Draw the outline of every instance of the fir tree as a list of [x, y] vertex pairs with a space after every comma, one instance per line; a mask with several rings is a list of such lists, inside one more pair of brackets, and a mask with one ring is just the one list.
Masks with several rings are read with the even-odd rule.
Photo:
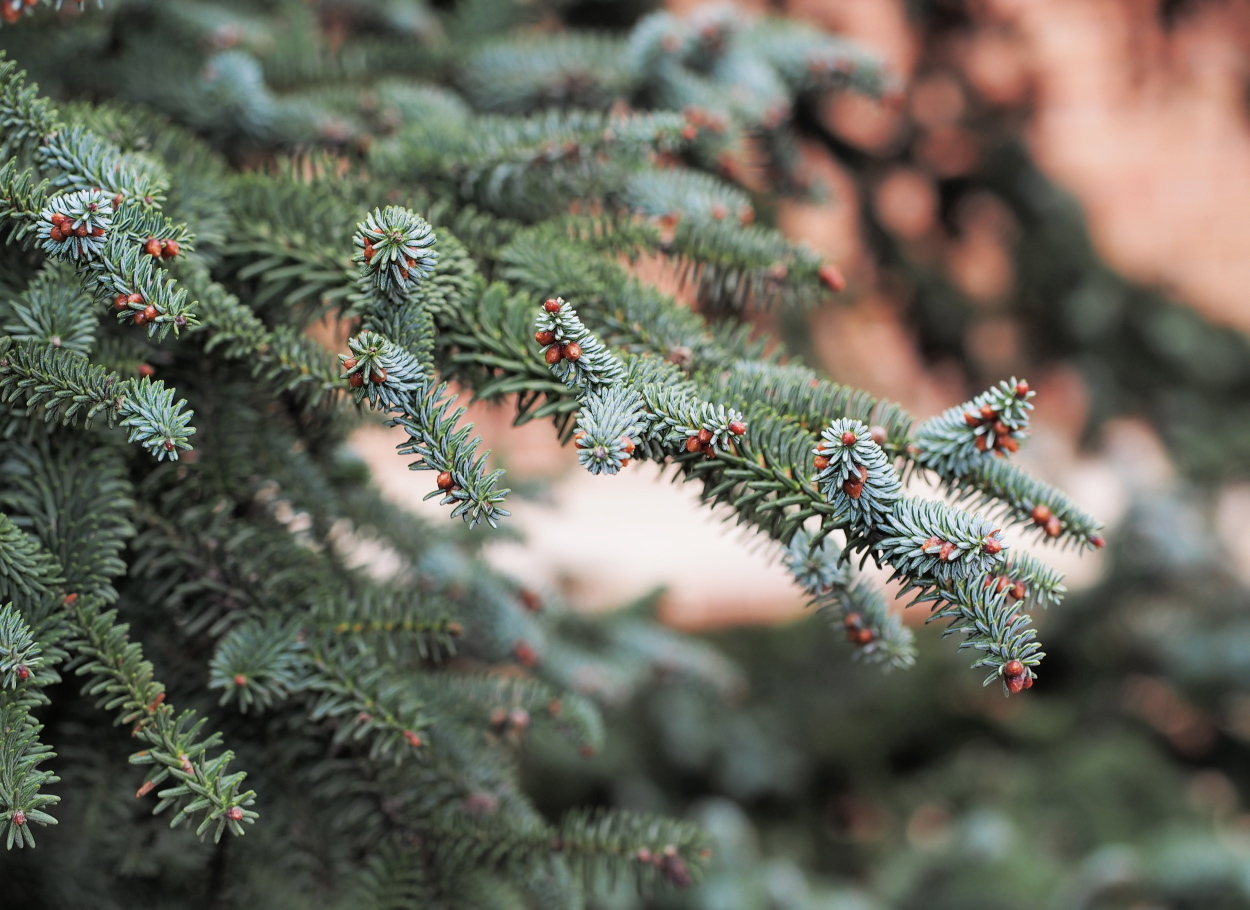
[[[1009, 460], [1027, 434], [1031, 388], [1014, 379], [918, 426], [900, 408], [766, 353], [742, 326], [754, 310], [819, 302], [844, 284], [836, 268], [762, 223], [736, 176], [753, 148], [780, 190], [794, 189], [795, 108], [832, 91], [891, 92], [892, 80], [870, 56], [836, 38], [779, 18], [747, 23], [720, 9], [687, 20], [652, 12], [618, 35], [513, 30], [545, 6], [487, 1], [436, 13], [419, 4], [123, 4], [64, 22], [42, 8], [3, 0], [13, 57], [0, 65], [0, 218], [7, 229], [0, 348], [0, 604], [0, 830], [8, 847], [29, 847], [58, 831], [68, 844], [97, 845], [101, 827], [124, 833], [65, 881], [30, 856], [5, 857], [14, 880], [53, 906], [132, 902], [109, 874], [129, 868], [157, 902], [274, 906], [579, 906], [601, 879], [627, 875], [644, 886], [692, 884], [708, 860], [706, 836], [690, 823], [611, 808], [543, 818], [521, 784], [519, 746], [546, 727], [589, 756], [603, 745], [603, 708], [626, 701], [662, 669], [728, 691], [736, 674], [719, 656], [630, 612], [592, 621], [489, 570], [473, 549], [517, 507], [452, 391], [514, 405], [518, 422], [547, 419], [589, 472], [611, 475], [647, 459], [700, 486], [703, 499], [770, 539], [858, 655], [904, 667], [915, 659], [909, 634], [854, 563], [887, 566], [1007, 694], [1032, 686], [1043, 656], [1024, 607], [1059, 602], [1061, 579], [1037, 559], [1008, 550], [1012, 530], [1038, 528], [1040, 540], [1100, 548], [1099, 526], [1064, 495], [1021, 472]], [[445, 505], [458, 530], [437, 529], [382, 500], [342, 444], [371, 413], [405, 430], [416, 482]], [[657, 254], [695, 286], [693, 309], [634, 278], [623, 262]], [[381, 579], [350, 562], [352, 543], [384, 542], [402, 567]], [[908, 495], [906, 477], [929, 472], [959, 500], [996, 516]], [[324, 351], [304, 330], [327, 314], [348, 329], [345, 352]], [[110, 102], [52, 104], [21, 67], [70, 95], [87, 87]], [[171, 838], [135, 815], [133, 801], [200, 836]]]

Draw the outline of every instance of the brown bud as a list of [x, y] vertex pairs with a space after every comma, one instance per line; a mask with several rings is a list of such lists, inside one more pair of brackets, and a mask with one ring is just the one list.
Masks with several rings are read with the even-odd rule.
[[998, 413], [991, 405], [987, 404], [982, 406], [979, 413], [983, 420], [988, 421], [996, 420]]
[[79, 237], [85, 237], [90, 233], [90, 229], [86, 222], [81, 222], [74, 230], [74, 234]]
[[60, 212], [53, 212], [50, 217], [50, 222], [58, 227], [70, 220], [66, 215]]
[[246, 685], [248, 680], [246, 676], [242, 674], [236, 674], [233, 678], [233, 682], [236, 687], [242, 687]]
[[814, 466], [817, 471], [822, 471], [826, 469], [830, 462], [829, 458], [823, 455], [819, 455], [814, 458]]
[[1045, 531], [1046, 535], [1053, 538], [1059, 536], [1062, 531], [1062, 524], [1057, 516], [1052, 515], [1045, 525]]
[[30, 673], [29, 668], [23, 664], [18, 664], [15, 668], [15, 673], [19, 681], [25, 681], [29, 679]]
[[841, 435], [841, 441], [844, 446], [852, 446], [856, 444], [859, 438], [852, 432], [848, 430]]
[[370, 371], [369, 378], [370, 382], [377, 384], [382, 384], [386, 382], [388, 377], [387, 369], [379, 366], [374, 368]]
[[845, 615], [843, 620], [844, 626], [848, 629], [857, 629], [864, 627], [864, 621], [862, 615], [857, 612], [850, 612]]
[[176, 240], [170, 239], [163, 241], [162, 257], [167, 258], [176, 258], [180, 253], [180, 246]]
[[1012, 436], [1008, 435], [1003, 437], [998, 440], [1000, 446], [1005, 450], [1012, 453], [1017, 452], [1020, 447], [1019, 441]]
[[1002, 551], [1003, 547], [1001, 542], [995, 538], [989, 537], [984, 541], [982, 549], [987, 555], [996, 555]]
[[143, 313], [148, 322], [154, 321], [158, 318], [159, 312], [155, 306], [150, 304], [144, 308]]
[[1031, 679], [1026, 675], [1018, 676], [1005, 676], [1004, 681], [1008, 690], [1012, 694], [1017, 694], [1026, 688], [1031, 687]]
[[543, 307], [546, 312], [554, 314], [560, 311], [561, 307], [561, 302], [555, 298], [549, 298], [543, 303]]
[[55, 225], [49, 229], [49, 237], [54, 241], [58, 243], [64, 241], [65, 235], [58, 226]]
[[244, 810], [238, 806], [232, 806], [226, 813], [227, 818], [232, 821], [238, 822], [242, 820], [244, 816]]
[[128, 295], [120, 294], [115, 299], [113, 304], [114, 308], [120, 311], [128, 308]]
[[840, 270], [834, 265], [830, 263], [826, 263], [819, 268], [818, 273], [818, 277], [822, 284], [831, 291], [835, 292], [840, 292], [846, 288], [846, 281]]
[[626, 454], [632, 455], [636, 447], [632, 439], [628, 437], [621, 437], [622, 447]]
[[412, 748], [420, 748], [423, 744], [423, 742], [419, 735], [413, 731], [409, 730], [402, 731], [405, 739]]
[[536, 331], [534, 336], [536, 341], [542, 345], [549, 345], [553, 343], [555, 339], [555, 333], [547, 330]]
[[536, 665], [538, 661], [538, 656], [533, 646], [523, 640], [518, 640], [513, 647], [513, 654], [517, 662], [524, 667], [532, 667]]
[[128, 295], [127, 300], [129, 304], [138, 304], [143, 302], [143, 298], [142, 295], [136, 292]]
[[137, 312], [134, 316], [133, 319], [134, 324], [141, 326], [146, 324], [149, 320], [146, 314], [146, 307], [145, 310]]
[[447, 491], [451, 490], [454, 486], [454, 478], [450, 472], [444, 471], [439, 474], [436, 479], [436, 485], [440, 490]]
[[728, 422], [727, 429], [730, 434], [740, 436], [745, 434], [747, 428], [745, 422], [738, 420]]
[[1017, 580], [1012, 587], [1009, 593], [1009, 596], [1016, 600], [1023, 600], [1026, 596], [1027, 592], [1027, 588], [1023, 580]]
[[342, 368], [345, 370], [351, 370], [355, 368], [358, 362], [357, 358], [352, 357], [342, 362]]
[[1025, 673], [1025, 668], [1022, 662], [1017, 659], [1013, 659], [1006, 662], [1003, 666], [1003, 674], [1008, 677], [1019, 676]]
[[978, 451], [984, 452], [988, 451], [991, 446], [988, 434], [981, 434], [976, 437], [975, 445]]
[[697, 438], [701, 444], [705, 444], [711, 442], [713, 435], [711, 431], [705, 428], [700, 428], [697, 434]]
[[872, 643], [875, 639], [875, 634], [870, 628], [864, 627], [848, 631], [847, 638], [851, 643], [862, 646]]
[[158, 258], [162, 255], [163, 247], [161, 241], [153, 237], [148, 237], [143, 246], [143, 251], [154, 258]]
[[349, 385], [353, 388], [359, 388], [363, 386], [365, 381], [365, 378], [362, 372], [357, 372], [350, 375], [348, 379]]
[[1089, 536], [1087, 539], [1090, 545], [1096, 549], [1100, 549], [1104, 547], [1106, 542], [1103, 536], [1095, 534]]
[[1030, 393], [1030, 387], [1027, 381], [1021, 380], [1015, 384], [1015, 395], [1019, 398], [1024, 398]]
[[1032, 509], [1031, 516], [1034, 522], [1044, 526], [1052, 516], [1052, 512], [1047, 505], [1039, 503]]
[[583, 432], [576, 432], [573, 438], [574, 445], [579, 448], [585, 448], [583, 441], [587, 435]]
[[554, 365], [562, 360], [563, 354], [560, 345], [553, 345], [547, 349], [544, 355], [545, 362], [549, 365]]
[[564, 358], [570, 361], [577, 361], [582, 355], [582, 347], [576, 342], [570, 342], [563, 347], [563, 354]]
[[691, 453], [699, 451], [701, 444], [698, 436], [690, 436], [687, 440], [685, 446], [686, 451]]
[[63, 604], [66, 606], [73, 606], [76, 602], [79, 596], [77, 592], [70, 592], [65, 595], [63, 599]]
[[956, 545], [950, 541], [946, 541], [941, 544], [939, 552], [939, 559], [943, 561], [950, 561], [954, 556], [957, 550]]

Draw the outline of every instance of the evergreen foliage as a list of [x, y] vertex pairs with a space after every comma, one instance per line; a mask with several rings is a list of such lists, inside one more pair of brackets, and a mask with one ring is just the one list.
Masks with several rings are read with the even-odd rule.
[[[604, 740], [602, 713], [674, 674], [729, 692], [736, 674], [714, 655], [632, 611], [597, 620], [562, 610], [486, 567], [467, 535], [507, 519], [507, 489], [451, 389], [514, 405], [518, 422], [548, 419], [588, 471], [609, 475], [648, 459], [701, 486], [702, 499], [784, 547], [791, 570], [864, 658], [902, 667], [914, 662], [912, 638], [876, 588], [850, 571], [853, 557], [887, 566], [1010, 693], [1032, 685], [1042, 654], [1022, 604], [1054, 605], [1064, 593], [1058, 575], [1033, 558], [1009, 556], [1003, 532], [980, 514], [903, 494], [908, 468], [931, 471], [951, 489], [1081, 546], [1101, 546], [1097, 525], [1061, 495], [1001, 460], [1025, 435], [1028, 384], [1007, 382], [915, 429], [902, 409], [765, 353], [738, 318], [764, 306], [805, 306], [843, 285], [835, 268], [755, 219], [755, 204], [734, 177], [753, 142], [778, 187], [792, 187], [793, 105], [843, 87], [880, 96], [891, 79], [867, 54], [807, 27], [770, 20], [746, 27], [725, 12], [646, 15], [626, 35], [513, 35], [508, 29], [543, 5], [480, 1], [438, 14], [419, 4], [118, 4], [67, 23], [40, 11], [10, 50], [56, 89], [117, 99], [100, 105], [52, 105], [11, 59], [0, 65], [1, 216], [8, 230], [0, 364], [0, 461], [6, 469], [0, 535], [0, 680], [0, 809], [8, 845], [34, 845], [33, 824], [85, 829], [97, 813], [159, 841], [130, 798], [212, 840], [175, 862], [142, 867], [155, 892], [225, 905], [356, 906], [585, 906], [585, 890], [613, 877], [683, 887], [697, 880], [709, 860], [706, 837], [689, 823], [619, 809], [575, 810], [556, 822], [543, 818], [522, 786], [520, 747], [550, 725], [592, 756]], [[434, 528], [382, 501], [343, 445], [368, 408], [408, 433], [400, 448], [465, 528]], [[61, 803], [82, 802], [58, 820], [48, 735], [106, 743]], [[134, 797], [107, 760], [126, 747], [60, 683], [58, 667], [82, 678], [88, 699], [138, 740]], [[627, 261], [653, 254], [695, 285], [693, 309], [629, 275]], [[52, 905], [73, 903], [71, 888], [24, 856], [0, 862]], [[399, 568], [381, 579], [350, 558], [362, 540], [392, 550]], [[338, 360], [305, 333], [324, 316], [346, 333]], [[93, 61], [90, 83], [54, 64], [68, 57]], [[293, 871], [289, 888], [263, 883], [277, 861]], [[101, 901], [130, 904], [124, 887], [101, 886]], [[84, 882], [113, 860], [101, 852]]]

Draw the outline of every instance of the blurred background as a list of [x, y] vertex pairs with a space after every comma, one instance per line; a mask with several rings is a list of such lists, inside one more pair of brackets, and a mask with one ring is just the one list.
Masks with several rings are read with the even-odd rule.
[[[615, 606], [663, 586], [654, 603], [670, 624], [706, 633], [744, 669], [749, 690], [731, 703], [698, 690], [664, 686], [621, 710], [606, 753], [591, 764], [539, 751], [532, 756], [532, 782], [552, 809], [599, 800], [690, 815], [707, 825], [719, 843], [711, 879], [671, 904], [699, 908], [1250, 908], [1250, 300], [1250, 4], [1212, 0], [796, 0], [743, 7], [792, 15], [857, 39], [883, 56], [904, 87], [884, 105], [847, 94], [808, 116], [803, 169], [822, 202], [780, 202], [776, 222], [844, 267], [850, 291], [816, 312], [759, 316], [760, 329], [780, 336], [807, 361], [927, 418], [1007, 376], [1026, 377], [1038, 392], [1035, 432], [1020, 461], [1107, 524], [1108, 549], [1094, 556], [1042, 553], [1067, 572], [1072, 596], [1054, 613], [1036, 618], [1048, 655], [1035, 689], [1010, 701], [968, 672], [935, 628], [921, 630], [917, 668], [889, 675], [851, 662], [851, 649], [809, 615], [774, 546], [737, 533], [646, 464], [610, 479], [586, 475], [544, 426], [511, 430], [509, 413], [478, 408], [473, 417], [515, 477], [545, 482], [544, 495], [514, 511], [526, 541], [490, 545], [490, 558], [539, 590], [549, 586], [592, 608]], [[367, 430], [358, 441], [381, 483], [411, 498], [408, 473], [382, 430]]]

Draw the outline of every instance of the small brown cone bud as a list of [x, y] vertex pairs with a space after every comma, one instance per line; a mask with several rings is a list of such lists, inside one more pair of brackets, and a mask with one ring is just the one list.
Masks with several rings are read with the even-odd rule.
[[564, 346], [563, 353], [564, 358], [570, 361], [577, 361], [582, 355], [582, 347], [576, 342], [570, 342]]
[[1019, 580], [1015, 582], [1010, 591], [1010, 596], [1016, 600], [1023, 600], [1026, 596], [1027, 592], [1027, 588], [1023, 580]]
[[1008, 676], [1003, 678], [1008, 690], [1011, 694], [1017, 694], [1032, 683], [1027, 675], [1020, 676]]
[[1019, 676], [1025, 673], [1025, 668], [1022, 662], [1017, 659], [1013, 659], [1006, 662], [1003, 666], [1003, 674], [1008, 677]]
[[91, 232], [86, 222], [81, 222], [74, 230], [74, 234], [79, 237], [85, 237]]
[[985, 540], [982, 548], [985, 553], [989, 555], [996, 555], [1002, 551], [1003, 547], [1000, 541], [995, 538], [991, 537]]
[[386, 369], [382, 367], [375, 367], [370, 371], [369, 380], [375, 384], [382, 384], [386, 382], [388, 375]]
[[1096, 534], [1095, 535], [1091, 535], [1087, 538], [1090, 545], [1096, 549], [1100, 549], [1104, 547], [1106, 542], [1104, 537]]
[[984, 421], [992, 421], [996, 419], [998, 415], [996, 410], [991, 405], [987, 404], [980, 407], [980, 415]]
[[563, 359], [563, 354], [560, 345], [553, 345], [547, 349], [544, 355], [545, 362], [549, 365], [554, 365]]
[[237, 822], [242, 820], [244, 816], [244, 810], [238, 806], [234, 806], [227, 810], [226, 815], [229, 820]]
[[149, 305], [144, 308], [143, 313], [148, 322], [156, 320], [159, 314], [157, 308], [153, 305]]
[[547, 330], [541, 330], [536, 332], [534, 336], [536, 341], [537, 342], [542, 345], [549, 345], [553, 343], [555, 339], [555, 333]]
[[932, 548], [940, 546], [942, 542], [939, 538], [931, 537], [921, 545], [920, 550], [926, 551]]
[[875, 639], [875, 635], [871, 629], [864, 627], [849, 631], [848, 634], [848, 640], [852, 643], [861, 646], [872, 643]]
[[853, 446], [858, 442], [858, 438], [852, 431], [845, 431], [841, 437], [841, 441], [844, 446]]
[[559, 312], [561, 308], [561, 304], [559, 300], [555, 298], [549, 298], [543, 303], [543, 307], [546, 312], [553, 314]]
[[141, 294], [137, 293], [131, 293], [127, 298], [127, 302], [132, 305], [142, 303], [144, 299]]
[[713, 437], [713, 433], [709, 430], [705, 428], [701, 428], [698, 432], [697, 437], [700, 443], [703, 444], [710, 443]]
[[176, 258], [180, 253], [180, 244], [175, 240], [170, 239], [163, 242], [163, 247], [162, 256], [165, 258]]
[[1062, 531], [1062, 524], [1057, 516], [1052, 515], [1045, 525], [1045, 531], [1046, 535], [1053, 538], [1059, 536]]
[[819, 455], [814, 458], [814, 466], [817, 471], [822, 471], [826, 469], [830, 462], [829, 458], [822, 455]]
[[358, 372], [350, 375], [348, 379], [349, 385], [353, 388], [359, 388], [364, 385], [365, 379], [362, 372]]
[[65, 595], [63, 599], [63, 604], [66, 606], [73, 606], [76, 602], [79, 596], [77, 592], [70, 592]]
[[1019, 398], [1024, 398], [1030, 393], [1030, 387], [1027, 381], [1021, 380], [1016, 383], [1015, 388], [1015, 395]]
[[146, 324], [149, 320], [145, 311], [140, 311], [135, 314], [133, 318], [134, 324], [141, 326]]
[[50, 222], [58, 227], [69, 220], [67, 216], [59, 212], [53, 212], [50, 217]]
[[341, 363], [344, 370], [350, 370], [355, 368], [358, 362], [357, 358], [349, 358]]
[[983, 423], [982, 419], [975, 413], [970, 411], [965, 413], [964, 418], [966, 425], [973, 428], [978, 427]]
[[997, 577], [995, 584], [996, 593], [1002, 593], [1007, 590], [1010, 584], [1010, 579], [1003, 575]]
[[29, 679], [30, 673], [29, 668], [23, 664], [18, 664], [15, 669], [15, 673], [19, 681], [25, 681]]
[[247, 683], [247, 677], [242, 674], [236, 674], [233, 678], [233, 682], [236, 687], [244, 687]]
[[535, 666], [538, 661], [538, 655], [534, 648], [527, 642], [523, 640], [518, 640], [513, 647], [513, 654], [516, 660], [521, 666], [529, 668]]
[[574, 435], [573, 440], [575, 446], [579, 448], [585, 448], [586, 446], [583, 442], [587, 435], [583, 432], [579, 432]]
[[423, 744], [423, 742], [419, 735], [413, 731], [410, 730], [406, 730], [402, 733], [405, 739], [412, 748], [420, 748]]
[[11, 817], [13, 825], [20, 827], [26, 823], [26, 817], [24, 812], [21, 809], [14, 811]]
[[1052, 516], [1050, 508], [1044, 504], [1037, 504], [1033, 509], [1031, 515], [1034, 522], [1044, 526]]
[[840, 270], [834, 265], [830, 263], [826, 263], [819, 268], [818, 273], [818, 277], [822, 284], [831, 291], [836, 293], [844, 290], [846, 286], [846, 281]]
[[1020, 447], [1019, 441], [1015, 438], [1008, 435], [999, 439], [999, 445], [1005, 450], [1009, 452], [1014, 453], [1018, 451]]
[[128, 295], [120, 294], [114, 299], [113, 307], [117, 310], [124, 310], [128, 308]]
[[155, 258], [159, 258], [164, 250], [160, 240], [150, 236], [144, 243], [143, 248], [144, 252]]
[[950, 541], [946, 541], [941, 544], [939, 552], [939, 559], [943, 561], [950, 561], [954, 556], [957, 550], [956, 545]]
[[692, 453], [699, 451], [701, 446], [698, 436], [690, 436], [687, 440], [685, 446], [686, 451]]
[[49, 229], [49, 237], [54, 241], [59, 243], [64, 241], [65, 235], [58, 226], [55, 225]]
[[440, 490], [447, 491], [451, 490], [454, 486], [454, 480], [451, 473], [444, 471], [439, 474], [436, 479], [436, 485]]
[[105, 233], [104, 227], [97, 226], [92, 228], [90, 232], [91, 236], [98, 237], [103, 236]]
[[976, 437], [975, 445], [978, 451], [984, 452], [988, 451], [991, 446], [988, 434], [981, 434]]
[[740, 436], [745, 434], [747, 428], [745, 423], [739, 420], [733, 420], [728, 423], [727, 428], [728, 432], [733, 435]]
[[623, 451], [628, 455], [632, 455], [636, 447], [632, 439], [628, 437], [622, 437], [621, 439]]
[[845, 615], [843, 620], [844, 626], [848, 629], [858, 629], [864, 627], [864, 621], [862, 615], [856, 612], [850, 612]]

